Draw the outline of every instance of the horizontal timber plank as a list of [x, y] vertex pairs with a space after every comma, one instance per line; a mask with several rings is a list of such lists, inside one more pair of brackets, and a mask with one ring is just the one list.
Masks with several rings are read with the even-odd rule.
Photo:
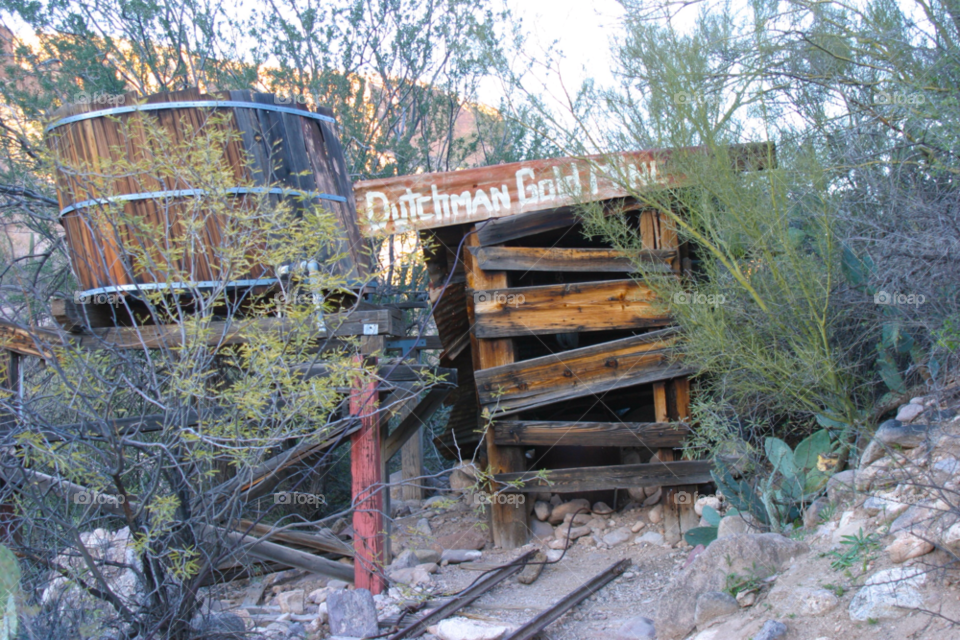
[[600, 490], [658, 486], [694, 485], [711, 481], [711, 461], [678, 461], [596, 467], [587, 467], [547, 470], [545, 480], [539, 477], [544, 471], [496, 474], [493, 481], [500, 485], [522, 482], [516, 489], [508, 488], [504, 492], [518, 491], [525, 493], [547, 490], [554, 493], [565, 493]]
[[671, 320], [664, 307], [656, 302], [658, 296], [649, 288], [633, 279], [538, 286], [474, 292], [475, 335], [479, 338], [501, 338], [514, 336], [667, 326]]
[[682, 423], [576, 422], [540, 421], [503, 421], [493, 422], [495, 443], [505, 445], [555, 446], [559, 445], [582, 446], [670, 448], [679, 447], [690, 432], [689, 425]]
[[[634, 259], [629, 255], [615, 249], [597, 248], [556, 248], [487, 246], [489, 247], [468, 247], [475, 258], [480, 269], [493, 271], [578, 272], [599, 272], [632, 273], [637, 271]], [[639, 252], [635, 257], [642, 261], [662, 265], [665, 270], [669, 270], [668, 262], [676, 256], [676, 250], [651, 250]]]
[[574, 398], [603, 393], [623, 387], [675, 378], [693, 373], [692, 369], [679, 362], [671, 362], [672, 351], [678, 339], [677, 330], [670, 328], [609, 342], [478, 371], [475, 375], [481, 408], [489, 410], [491, 416], [501, 416]]

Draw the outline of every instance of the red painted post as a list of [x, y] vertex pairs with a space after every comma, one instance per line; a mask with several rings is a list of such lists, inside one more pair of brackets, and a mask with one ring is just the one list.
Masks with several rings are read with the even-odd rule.
[[377, 411], [377, 381], [371, 376], [366, 383], [358, 380], [351, 392], [349, 407], [351, 415], [361, 416], [361, 428], [351, 435], [351, 467], [352, 481], [354, 544], [355, 587], [368, 589], [375, 595], [381, 593], [386, 587], [383, 576], [384, 543], [383, 488], [379, 415]]

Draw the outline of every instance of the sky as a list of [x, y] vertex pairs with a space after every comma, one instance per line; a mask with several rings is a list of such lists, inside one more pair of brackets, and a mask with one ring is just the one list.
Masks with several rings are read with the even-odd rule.
[[[615, 0], [503, 0], [507, 6], [522, 23], [523, 28], [528, 34], [528, 54], [536, 57], [556, 42], [556, 49], [563, 55], [557, 59], [556, 69], [568, 90], [572, 91], [587, 78], [592, 78], [600, 84], [608, 85], [613, 82], [613, 60], [610, 50], [611, 41], [621, 33], [620, 20], [625, 12]], [[481, 101], [497, 105], [500, 89], [493, 82], [481, 88]], [[542, 72], [537, 72], [555, 94], [562, 95], [562, 89], [555, 72], [548, 77]]]

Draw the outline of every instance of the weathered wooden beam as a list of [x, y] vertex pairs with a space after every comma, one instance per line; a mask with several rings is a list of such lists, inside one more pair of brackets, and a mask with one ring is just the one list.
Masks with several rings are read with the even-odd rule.
[[498, 420], [493, 423], [496, 443], [506, 445], [545, 446], [563, 445], [601, 447], [678, 447], [690, 432], [689, 425], [681, 423], [572, 422], [546, 421], [514, 421]]
[[676, 257], [676, 251], [640, 251], [633, 257], [615, 249], [597, 248], [554, 248], [486, 246], [488, 247], [468, 247], [480, 268], [486, 270], [553, 272], [597, 272], [636, 273], [635, 259], [651, 264], [650, 267], [661, 266], [669, 270], [669, 261]]
[[51, 315], [64, 330], [72, 332], [81, 331], [85, 328], [95, 328], [117, 326], [117, 311], [121, 311], [120, 317], [128, 315], [125, 309], [120, 310], [105, 304], [79, 304], [72, 300], [60, 298], [51, 298], [50, 303]]
[[[525, 505], [494, 502], [491, 506], [492, 533], [494, 544], [507, 549], [518, 548], [526, 544], [529, 534], [529, 513]], [[471, 353], [475, 370], [508, 366], [515, 361], [515, 346], [512, 339], [481, 339], [471, 332]], [[520, 472], [527, 468], [522, 447], [500, 446], [495, 442], [492, 426], [483, 423], [484, 419], [481, 413], [478, 417], [478, 428], [486, 430], [486, 443], [487, 465], [492, 473], [503, 473]], [[468, 288], [475, 290], [485, 290], [506, 288], [509, 282], [506, 272], [485, 271], [478, 267], [471, 253], [465, 252], [464, 257]], [[477, 236], [475, 232], [467, 236], [465, 246], [477, 246]], [[472, 304], [467, 304], [467, 312], [471, 324], [476, 320]]]
[[[507, 492], [518, 491], [524, 493], [543, 491], [561, 493], [657, 486], [672, 486], [705, 483], [711, 481], [709, 461], [678, 461], [638, 464], [546, 470], [546, 481], [538, 477], [544, 471], [531, 471], [519, 473], [504, 473], [495, 475], [494, 480], [501, 490]], [[522, 481], [522, 485], [514, 490], [512, 483]]]
[[614, 280], [607, 281], [474, 291], [473, 295], [475, 319], [474, 331], [477, 338], [497, 338], [515, 336], [654, 327], [669, 325], [671, 321], [665, 307], [657, 302], [657, 296], [650, 288], [634, 280]]
[[436, 388], [430, 390], [427, 395], [399, 425], [387, 436], [382, 445], [382, 456], [385, 461], [390, 459], [399, 452], [404, 443], [425, 424], [425, 423], [443, 404], [450, 392], [450, 388]]
[[268, 525], [241, 519], [236, 528], [239, 533], [249, 533], [260, 538], [269, 538], [286, 544], [290, 544], [346, 557], [354, 557], [354, 551], [350, 545], [342, 541], [327, 529], [322, 529], [313, 534], [301, 531], [286, 529], [287, 530], [276, 529]]
[[[358, 417], [362, 423], [360, 429], [351, 435], [351, 469], [353, 517], [355, 560], [355, 583], [358, 588], [366, 588], [376, 595], [382, 592], [386, 586], [382, 574], [386, 558], [384, 534], [384, 485], [379, 416], [377, 406], [378, 395], [376, 380], [368, 378], [358, 382], [349, 399], [349, 411], [351, 416]], [[368, 344], [364, 351], [371, 354], [382, 350], [382, 344]]]
[[401, 499], [405, 501], [420, 500], [424, 499], [424, 489], [420, 482], [423, 475], [423, 427], [417, 428], [407, 441], [403, 444], [400, 451], [401, 461]]
[[482, 370], [475, 372], [481, 406], [496, 417], [573, 398], [600, 394], [614, 389], [672, 378], [689, 373], [691, 369], [680, 362], [670, 361], [678, 336], [674, 329], [665, 329], [623, 339]]

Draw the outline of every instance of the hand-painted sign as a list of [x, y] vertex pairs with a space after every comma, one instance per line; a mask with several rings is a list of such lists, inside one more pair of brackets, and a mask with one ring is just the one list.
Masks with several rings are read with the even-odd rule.
[[455, 225], [624, 196], [628, 195], [623, 182], [631, 188], [646, 188], [666, 184], [661, 168], [668, 151], [643, 151], [607, 156], [592, 156], [584, 158], [559, 158], [498, 165], [450, 172], [413, 175], [359, 182], [354, 187], [359, 220], [366, 233], [389, 233]]

